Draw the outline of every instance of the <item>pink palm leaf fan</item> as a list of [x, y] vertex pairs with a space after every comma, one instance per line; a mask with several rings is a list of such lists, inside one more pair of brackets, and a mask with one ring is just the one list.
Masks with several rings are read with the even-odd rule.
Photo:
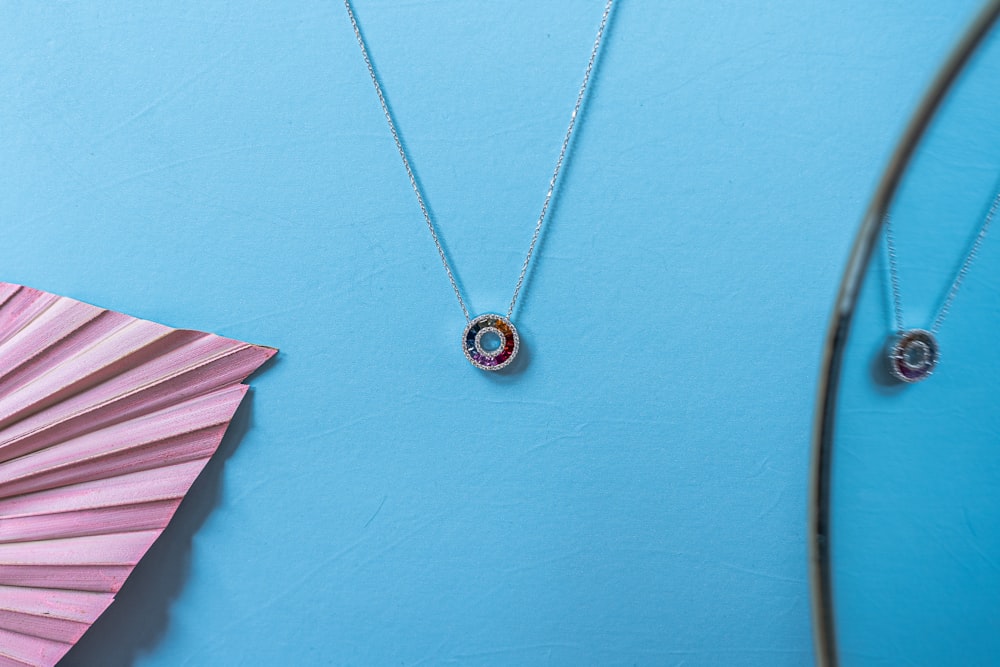
[[0, 667], [49, 666], [59, 661], [109, 605], [126, 578], [166, 526], [190, 487], [216, 449], [248, 387], [240, 383], [277, 351], [197, 331], [179, 330], [22, 286], [0, 283]]

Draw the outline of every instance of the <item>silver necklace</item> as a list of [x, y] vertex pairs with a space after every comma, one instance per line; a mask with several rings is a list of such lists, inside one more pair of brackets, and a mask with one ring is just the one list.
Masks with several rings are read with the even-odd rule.
[[[607, 0], [570, 119], [539, 215], [505, 316], [495, 313], [488, 313], [472, 318], [464, 300], [436, 228], [428, 211], [425, 200], [396, 127], [396, 123], [387, 103], [350, 0], [343, 1], [383, 112], [422, 214], [450, 283], [467, 322], [462, 335], [462, 348], [467, 359], [475, 366], [483, 370], [494, 371], [507, 367], [517, 355], [520, 344], [518, 332], [511, 320], [520, 293], [554, 193], [596, 60], [614, 0]], [[493, 339], [493, 345], [486, 345], [487, 339]]]
[[995, 196], [973, 242], [951, 284], [944, 300], [934, 317], [928, 329], [907, 329], [904, 324], [901, 301], [897, 256], [890, 215], [885, 217], [885, 235], [890, 277], [894, 319], [896, 332], [889, 348], [888, 357], [889, 367], [893, 376], [900, 381], [910, 383], [922, 381], [932, 374], [940, 359], [940, 349], [936, 337], [951, 307], [956, 295], [978, 254], [993, 219], [1000, 208], [1000, 191]]

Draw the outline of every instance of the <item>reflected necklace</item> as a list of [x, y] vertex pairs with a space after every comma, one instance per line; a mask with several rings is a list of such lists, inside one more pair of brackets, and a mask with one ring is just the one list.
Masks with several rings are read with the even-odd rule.
[[1000, 206], [1000, 191], [995, 196], [974, 240], [951, 284], [944, 300], [934, 317], [929, 329], [906, 329], [903, 322], [897, 254], [892, 229], [891, 218], [887, 215], [885, 219], [885, 236], [891, 284], [891, 290], [896, 332], [889, 348], [888, 361], [891, 373], [898, 380], [909, 383], [922, 381], [931, 375], [940, 358], [939, 347], [936, 337], [958, 291], [976, 257], [989, 230], [990, 225]]
[[466, 305], [431, 216], [398, 132], [353, 10], [351, 0], [343, 1], [383, 112], [422, 214], [443, 266], [467, 323], [462, 335], [462, 348], [467, 359], [479, 369], [493, 371], [503, 369], [513, 362], [519, 350], [519, 336], [511, 318], [539, 238], [585, 96], [614, 0], [607, 0], [584, 74], [542, 206], [506, 314], [488, 313], [472, 318]]

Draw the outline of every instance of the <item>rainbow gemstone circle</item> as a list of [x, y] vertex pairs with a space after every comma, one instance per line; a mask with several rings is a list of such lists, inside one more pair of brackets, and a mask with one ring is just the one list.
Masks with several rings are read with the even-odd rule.
[[[516, 329], [509, 319], [500, 315], [490, 313], [478, 316], [469, 322], [463, 333], [463, 350], [467, 359], [475, 366], [483, 370], [494, 371], [502, 369], [509, 365], [515, 358], [519, 349], [519, 336]], [[483, 347], [483, 337], [490, 334], [495, 335], [499, 340], [499, 345], [494, 349], [488, 350]]]
[[893, 341], [889, 355], [890, 371], [895, 378], [903, 382], [912, 383], [921, 381], [929, 377], [933, 372], [939, 360], [939, 348], [936, 340], [930, 332], [920, 329], [912, 329], [900, 333]]

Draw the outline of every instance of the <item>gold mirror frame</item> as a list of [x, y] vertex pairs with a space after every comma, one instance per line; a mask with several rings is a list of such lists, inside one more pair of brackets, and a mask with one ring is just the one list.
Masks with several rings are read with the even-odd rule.
[[830, 557], [830, 492], [835, 412], [841, 362], [855, 306], [873, 251], [881, 234], [884, 215], [925, 133], [952, 87], [1000, 17], [1000, 0], [990, 0], [979, 14], [930, 87], [905, 132], [889, 164], [866, 214], [853, 247], [836, 300], [823, 351], [816, 415], [813, 428], [808, 527], [810, 579], [816, 664], [822, 667], [837, 667], [839, 663], [836, 639]]

